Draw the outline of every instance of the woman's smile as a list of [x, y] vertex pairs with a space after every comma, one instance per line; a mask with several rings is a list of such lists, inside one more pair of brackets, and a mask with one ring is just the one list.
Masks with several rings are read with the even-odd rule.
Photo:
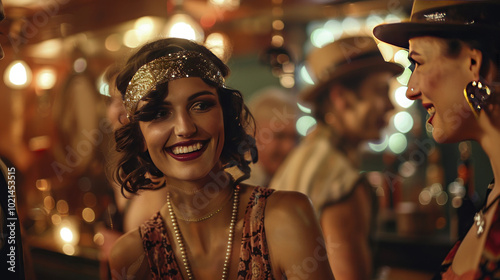
[[192, 140], [178, 143], [167, 148], [166, 147], [166, 152], [173, 158], [179, 161], [184, 161], [193, 160], [200, 157], [206, 149], [207, 145], [205, 144], [209, 141], [198, 141]]

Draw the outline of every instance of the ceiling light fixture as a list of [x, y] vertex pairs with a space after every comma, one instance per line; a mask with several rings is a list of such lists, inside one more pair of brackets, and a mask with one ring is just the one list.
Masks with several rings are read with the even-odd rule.
[[199, 23], [189, 15], [183, 11], [182, 7], [183, 1], [181, 0], [174, 0], [174, 13], [168, 20], [166, 24], [164, 33], [168, 37], [182, 38], [186, 39], [193, 40], [199, 43], [203, 43], [204, 39], [204, 32]]

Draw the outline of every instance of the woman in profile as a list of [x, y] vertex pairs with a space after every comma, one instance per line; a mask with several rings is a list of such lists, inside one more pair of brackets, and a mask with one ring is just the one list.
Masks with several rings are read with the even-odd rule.
[[[500, 41], [500, 1], [475, 1], [471, 0], [453, 1], [433, 1], [415, 0], [411, 16], [410, 22], [377, 26], [374, 30], [375, 36], [381, 40], [397, 46], [409, 48], [409, 57], [413, 64], [414, 69], [408, 84], [407, 97], [414, 100], [419, 99], [429, 114], [428, 123], [433, 126], [433, 138], [440, 143], [446, 143], [473, 140], [477, 141], [488, 155], [495, 177], [500, 176], [500, 89], [499, 85]], [[440, 279], [500, 279], [500, 187], [493, 181], [488, 188], [487, 199], [483, 207], [475, 216], [474, 223], [464, 238], [459, 240], [443, 262], [441, 271], [435, 278]]]

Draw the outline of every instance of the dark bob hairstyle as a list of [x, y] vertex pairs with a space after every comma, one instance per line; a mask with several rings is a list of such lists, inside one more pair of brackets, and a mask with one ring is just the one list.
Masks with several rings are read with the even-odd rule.
[[[158, 86], [158, 91], [143, 98], [148, 104], [129, 117], [130, 121], [115, 132], [116, 148], [120, 154], [114, 176], [115, 180], [121, 185], [122, 193], [126, 192], [135, 193], [141, 189], [157, 189], [163, 187], [165, 182], [161, 184], [154, 178], [160, 178], [164, 175], [153, 163], [147, 150], [143, 152], [144, 142], [138, 121], [147, 121], [151, 120], [148, 113], [143, 111], [144, 107], [161, 103], [167, 95], [167, 83]], [[257, 161], [257, 150], [254, 137], [248, 134], [247, 131], [254, 131], [255, 125], [253, 117], [244, 103], [241, 93], [236, 90], [219, 87], [209, 80], [203, 79], [207, 84], [216, 88], [223, 113], [225, 135], [224, 144], [220, 159], [225, 169], [236, 165], [244, 174], [237, 181], [242, 181], [250, 176], [250, 170], [249, 163]], [[217, 66], [225, 78], [229, 73], [229, 69], [221, 60], [205, 47], [192, 41], [176, 38], [168, 38], [150, 42], [142, 47], [128, 59], [125, 65], [116, 78], [116, 86], [124, 98], [129, 83], [136, 71], [143, 65], [155, 59], [183, 50], [196, 51], [203, 54]]]

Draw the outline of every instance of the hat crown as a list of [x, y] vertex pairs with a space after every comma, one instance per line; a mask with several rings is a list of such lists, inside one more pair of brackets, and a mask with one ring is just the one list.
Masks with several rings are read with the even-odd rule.
[[500, 11], [500, 1], [484, 0], [457, 0], [453, 1], [447, 0], [415, 0], [413, 6], [410, 18], [410, 22], [454, 24], [473, 25], [481, 25], [500, 26], [500, 21], [498, 15]]
[[405, 48], [409, 47], [408, 41], [412, 38], [422, 36], [432, 36], [444, 38], [449, 38], [469, 40], [477, 40], [488, 41], [488, 44], [500, 44], [500, 15], [500, 0], [415, 0], [409, 21], [400, 23], [382, 24], [375, 27], [373, 31], [376, 38], [390, 44]]
[[321, 48], [313, 50], [308, 57], [306, 63], [312, 77], [315, 81], [315, 85], [304, 90], [300, 95], [300, 99], [306, 102], [315, 102], [316, 98], [327, 92], [327, 89], [331, 82], [340, 81], [347, 79], [354, 79], [359, 78], [372, 72], [388, 72], [394, 75], [402, 73], [403, 69], [401, 65], [385, 61], [374, 39], [368, 36], [358, 36], [354, 37], [347, 37], [326, 45]]
[[360, 36], [358, 37], [350, 37], [341, 39], [314, 50], [307, 59], [308, 67], [311, 71], [315, 82], [323, 82], [329, 79], [332, 74], [340, 68], [351, 63], [360, 61], [365, 58], [379, 56], [381, 60], [384, 60], [373, 38], [366, 36]]

